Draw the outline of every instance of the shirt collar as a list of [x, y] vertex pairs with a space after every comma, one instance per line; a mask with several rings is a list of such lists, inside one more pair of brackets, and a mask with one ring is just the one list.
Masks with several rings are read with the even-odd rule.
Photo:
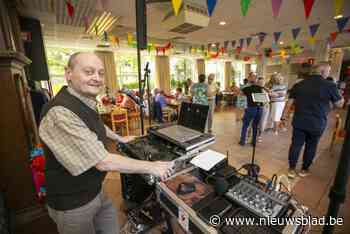
[[76, 97], [90, 108], [96, 111], [97, 110], [96, 105], [97, 105], [97, 101], [95, 99], [89, 98], [86, 97], [80, 94], [70, 87], [68, 85], [67, 91], [71, 94]]

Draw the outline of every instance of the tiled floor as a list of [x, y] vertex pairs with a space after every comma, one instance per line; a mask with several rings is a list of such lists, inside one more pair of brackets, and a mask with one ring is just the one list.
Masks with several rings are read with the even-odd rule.
[[[300, 201], [310, 208], [313, 215], [318, 216], [325, 214], [328, 206], [328, 198], [329, 188], [332, 183], [338, 161], [341, 144], [334, 148], [333, 157], [328, 149], [330, 142], [331, 131], [334, 124], [334, 113], [330, 116], [327, 130], [322, 138], [318, 148], [317, 157], [311, 170], [312, 175], [303, 179], [298, 178], [291, 182], [293, 188], [293, 192]], [[235, 110], [228, 108], [215, 112], [213, 129], [216, 136], [216, 143], [209, 148], [225, 154], [228, 152], [229, 158], [229, 163], [234, 167], [239, 168], [244, 164], [250, 162], [252, 151], [252, 147], [248, 145], [243, 147], [238, 145], [241, 123], [235, 121]], [[274, 174], [286, 174], [288, 167], [287, 159], [291, 136], [290, 128], [287, 132], [281, 133], [277, 136], [271, 133], [266, 133], [263, 138], [263, 142], [257, 145], [256, 154], [256, 162], [261, 168], [261, 174], [269, 178]], [[123, 210], [123, 202], [121, 197], [120, 184], [120, 178], [118, 173], [109, 173], [105, 183], [105, 189], [112, 199], [114, 203], [119, 210]], [[350, 234], [350, 202], [348, 197], [346, 202], [342, 207], [340, 213], [345, 219], [345, 225], [337, 229], [337, 233]], [[312, 233], [321, 233], [321, 227], [313, 227]], [[123, 212], [119, 212], [119, 218], [121, 224], [125, 219]], [[348, 188], [348, 193], [350, 196], [350, 188]]]

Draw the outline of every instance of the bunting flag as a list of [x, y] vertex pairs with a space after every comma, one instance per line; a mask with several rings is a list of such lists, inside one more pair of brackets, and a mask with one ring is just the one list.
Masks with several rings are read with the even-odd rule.
[[315, 37], [310, 37], [308, 40], [311, 45], [314, 45], [316, 41]]
[[231, 41], [231, 44], [232, 48], [235, 48], [236, 42], [236, 40], [232, 40], [234, 41]]
[[314, 0], [303, 0], [304, 4], [305, 15], [306, 19], [308, 19], [312, 9], [314, 2]]
[[225, 51], [226, 51], [228, 47], [229, 41], [224, 41], [224, 47]]
[[88, 30], [89, 26], [89, 17], [88, 16], [84, 16], [83, 18], [85, 30], [85, 32]]
[[205, 46], [203, 45], [201, 45], [201, 52], [203, 53], [205, 49]]
[[274, 38], [274, 42], [277, 44], [279, 40], [282, 33], [283, 32], [274, 32], [273, 34]]
[[182, 0], [172, 0], [172, 5], [174, 10], [175, 16], [177, 16], [179, 12], [180, 8], [182, 4]]
[[250, 3], [250, 0], [241, 0], [241, 11], [243, 16], [246, 16]]
[[341, 14], [343, 6], [343, 0], [334, 0], [335, 8], [335, 14], [336, 16]]
[[349, 17], [341, 17], [343, 18], [336, 19], [336, 21], [339, 32], [342, 32], [346, 25], [349, 19]]
[[293, 28], [292, 31], [293, 40], [296, 40], [300, 32], [301, 28], [299, 27], [297, 28]]
[[215, 46], [217, 50], [218, 52], [219, 50], [220, 43], [218, 41], [216, 44], [215, 42]]
[[310, 25], [309, 28], [311, 37], [314, 37], [317, 32], [319, 28], [320, 24], [312, 24], [314, 25]]
[[117, 45], [119, 48], [119, 38], [116, 36], [111, 35], [110, 37], [109, 35], [109, 39], [112, 44], [113, 45]]
[[211, 43], [210, 42], [207, 46], [207, 50], [210, 51], [211, 47]]
[[110, 0], [99, 0], [103, 9], [103, 10], [107, 10], [108, 5], [108, 1]]
[[282, 4], [282, 0], [272, 0], [272, 5], [273, 17], [276, 18], [277, 18], [277, 17], [279, 14], [280, 9]]
[[250, 37], [246, 38], [247, 49], [249, 47], [252, 40], [252, 37]]
[[217, 1], [218, 0], [207, 0], [207, 4], [208, 12], [209, 16], [212, 16], [212, 14], [216, 5]]
[[263, 43], [265, 39], [266, 35], [265, 33], [260, 33], [262, 34], [259, 34], [258, 38], [259, 36], [259, 45], [260, 47]]
[[333, 42], [334, 43], [338, 35], [338, 32], [332, 32], [331, 34], [330, 32], [330, 36], [331, 42]]
[[132, 33], [127, 33], [127, 39], [128, 45], [131, 45], [133, 41], [133, 37]]
[[242, 49], [244, 44], [244, 39], [242, 37], [239, 41], [240, 45], [239, 47]]
[[74, 13], [74, 6], [72, 2], [73, 1], [68, 0], [64, 1], [66, 2], [66, 6], [68, 15], [71, 17], [73, 17]]

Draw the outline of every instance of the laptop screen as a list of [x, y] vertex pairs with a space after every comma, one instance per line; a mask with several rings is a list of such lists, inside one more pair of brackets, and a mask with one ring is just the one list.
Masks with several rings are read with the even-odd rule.
[[186, 102], [183, 102], [181, 105], [180, 116], [179, 114], [178, 124], [191, 129], [204, 133], [206, 125], [207, 117], [209, 109], [209, 105], [203, 105]]

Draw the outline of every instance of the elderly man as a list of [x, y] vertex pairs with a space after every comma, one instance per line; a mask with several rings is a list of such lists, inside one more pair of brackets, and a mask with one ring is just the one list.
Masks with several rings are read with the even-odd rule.
[[68, 87], [63, 87], [57, 95], [43, 109], [39, 131], [46, 153], [46, 169], [45, 173], [47, 185], [47, 204], [50, 217], [54, 220], [57, 225], [60, 234], [112, 234], [119, 233], [119, 228], [116, 221], [116, 211], [111, 202], [102, 190], [102, 184], [107, 171], [117, 171], [125, 173], [139, 173], [152, 174], [164, 179], [172, 173], [173, 164], [168, 162], [151, 162], [135, 160], [116, 154], [109, 153], [106, 149], [108, 138], [115, 141], [124, 142], [128, 140], [117, 135], [104, 125], [96, 109], [96, 97], [104, 86], [104, 63], [94, 53], [80, 52], [72, 55], [69, 60], [65, 73]]
[[288, 101], [281, 119], [283, 122], [289, 116], [288, 111], [293, 104], [295, 107], [295, 111], [292, 124], [293, 126], [293, 132], [292, 141], [289, 152], [289, 169], [288, 176], [291, 178], [295, 178], [297, 174], [295, 169], [302, 146], [305, 144], [302, 169], [298, 176], [304, 177], [309, 175], [309, 169], [314, 159], [319, 141], [327, 125], [327, 116], [330, 110], [330, 103], [333, 103], [337, 107], [342, 107], [344, 102], [343, 99], [339, 93], [335, 83], [326, 80], [330, 72], [330, 66], [328, 62], [320, 62], [316, 67], [315, 74], [301, 81], [293, 86], [290, 92]]

